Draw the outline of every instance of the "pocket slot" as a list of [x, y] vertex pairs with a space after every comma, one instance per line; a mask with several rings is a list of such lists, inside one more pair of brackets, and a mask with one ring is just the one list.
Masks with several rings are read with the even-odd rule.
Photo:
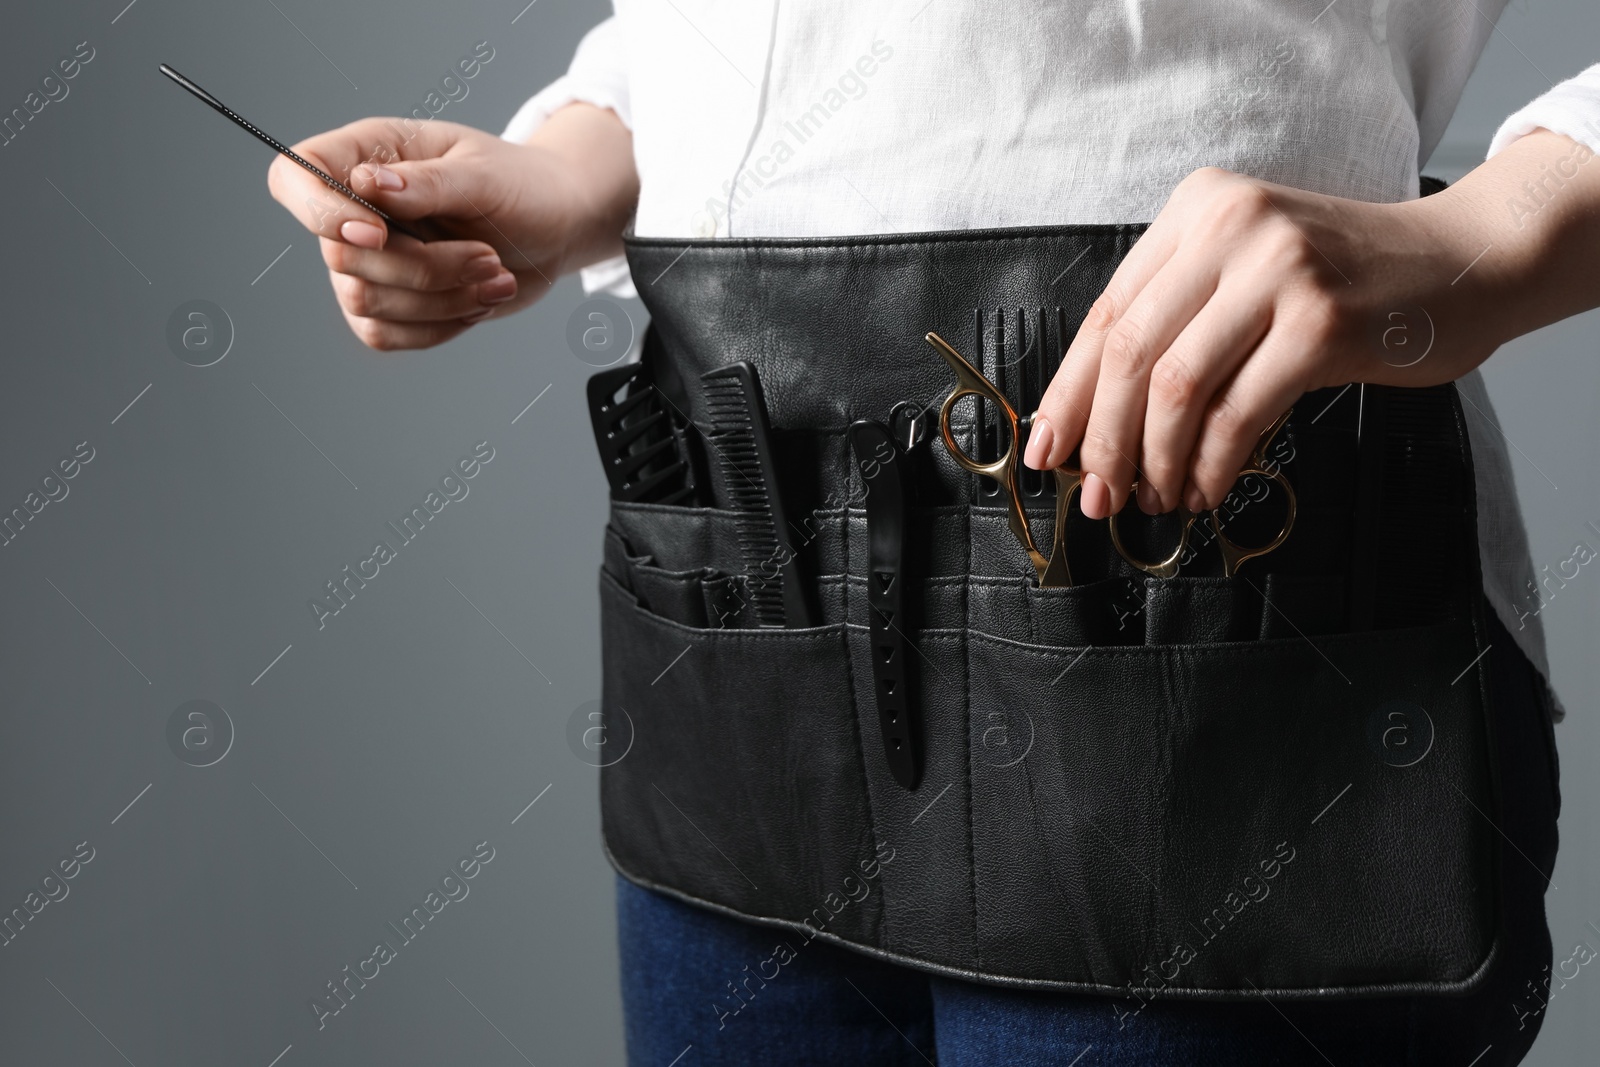
[[1263, 639], [1343, 633], [1349, 629], [1348, 607], [1344, 575], [1326, 575], [1271, 572], [1266, 575], [1264, 586], [1265, 604], [1260, 619], [1259, 637]]
[[668, 570], [684, 570], [699, 567], [711, 567], [724, 573], [736, 573], [740, 568], [739, 547], [733, 512], [707, 508], [621, 502], [611, 502], [609, 525], [634, 553], [645, 554], [657, 565]]
[[1118, 576], [1075, 586], [1044, 588], [1029, 584], [1025, 589], [1031, 633], [1021, 638], [1040, 645], [1059, 646], [1119, 645], [1138, 642], [1143, 631], [1137, 602], [1129, 596], [1130, 583]]
[[634, 553], [627, 539], [614, 527], [608, 525], [605, 532], [603, 570], [637, 598], [648, 611], [681, 624], [703, 628], [708, 625], [707, 596], [703, 587], [708, 579], [718, 575], [712, 568], [691, 568], [673, 571], [655, 565], [654, 556]]
[[710, 568], [677, 572], [640, 564], [632, 568], [632, 589], [643, 607], [654, 614], [691, 627], [705, 628], [709, 625], [707, 599], [704, 586], [718, 577]]
[[706, 622], [703, 625], [713, 629], [760, 629], [760, 622], [743, 575], [729, 575], [707, 569], [701, 585]]
[[988, 578], [973, 576], [967, 580], [964, 610], [966, 614], [966, 626], [975, 630], [1017, 640], [1030, 640], [1032, 623], [1024, 582], [1016, 578]]
[[1258, 636], [1261, 625], [1262, 597], [1241, 577], [1178, 577], [1165, 579], [1147, 578], [1145, 584], [1146, 621], [1144, 639], [1148, 645], [1197, 644], [1251, 640]]

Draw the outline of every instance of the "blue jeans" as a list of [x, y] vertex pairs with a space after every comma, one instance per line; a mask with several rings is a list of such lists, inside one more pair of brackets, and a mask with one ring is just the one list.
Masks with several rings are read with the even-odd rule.
[[873, 1064], [888, 1067], [1007, 1065], [1215, 1067], [1274, 1064], [1391, 1067], [1502, 1067], [1520, 1062], [1540, 1028], [1525, 984], [1541, 980], [1553, 958], [1542, 898], [1554, 863], [1559, 799], [1554, 742], [1543, 694], [1531, 667], [1490, 612], [1494, 739], [1505, 794], [1497, 823], [1511, 843], [1501, 862], [1503, 953], [1476, 991], [1464, 996], [1298, 1001], [1201, 1002], [1157, 998], [1133, 1016], [1130, 1004], [1101, 996], [1015, 991], [935, 976], [826, 944], [788, 929], [750, 924], [617, 879], [617, 899], [628, 1060], [632, 1067], [679, 1067]]

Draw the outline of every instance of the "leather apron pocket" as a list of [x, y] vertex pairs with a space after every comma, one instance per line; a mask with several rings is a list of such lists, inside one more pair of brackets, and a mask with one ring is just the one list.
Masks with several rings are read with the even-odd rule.
[[[1459, 650], [1472, 647], [1471, 621], [1465, 619], [1421, 628], [1249, 641], [1082, 648], [1041, 646], [973, 632], [967, 638], [972, 743], [972, 823], [978, 956], [1012, 961], [1018, 977], [1050, 980], [1068, 972], [1096, 986], [1123, 988], [1143, 999], [1167, 990], [1260, 988], [1263, 992], [1463, 986], [1484, 963], [1494, 938], [1493, 830], [1466, 797], [1489, 794], [1489, 765], [1475, 673], [1460, 680]], [[1015, 739], [1004, 759], [991, 758], [981, 740], [1002, 719]], [[1054, 923], [1013, 905], [1021, 899], [1060, 917]]]
[[[880, 857], [863, 800], [866, 788], [842, 621], [797, 630], [686, 624], [708, 620], [673, 580], [691, 577], [715, 587], [723, 576], [702, 543], [695, 553], [681, 530], [709, 521], [699, 508], [652, 507], [623, 518], [629, 537], [608, 529], [607, 564], [601, 569], [602, 697], [609, 732], [632, 731], [627, 753], [601, 771], [603, 834], [612, 863], [632, 879], [755, 916], [779, 918], [857, 942], [874, 940], [881, 917]], [[663, 548], [676, 572], [650, 565]], [[684, 568], [691, 555], [701, 566]]]

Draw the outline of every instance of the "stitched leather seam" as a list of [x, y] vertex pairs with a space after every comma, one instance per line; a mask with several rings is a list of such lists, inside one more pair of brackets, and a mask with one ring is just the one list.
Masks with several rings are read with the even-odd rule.
[[[876, 817], [870, 784], [871, 777], [865, 756], [867, 741], [861, 706], [854, 676], [854, 661], [847, 630], [840, 634], [847, 683], [856, 730], [856, 747], [862, 774], [863, 799], [867, 820], [867, 827], [875, 856], [880, 840], [876, 828]], [[889, 893], [879, 892], [878, 922], [872, 938], [875, 943], [882, 944], [890, 927], [888, 912]], [[851, 557], [851, 535], [847, 524], [842, 537], [842, 548], [847, 575], [850, 569]], [[847, 594], [845, 606], [846, 617], [849, 612], [849, 600]], [[873, 691], [876, 698], [876, 686]]]
[[[816, 939], [840, 945], [867, 956], [926, 973], [947, 976], [969, 982], [982, 982], [1000, 988], [1126, 996], [1126, 986], [1034, 979], [984, 973], [981, 969], [955, 966], [895, 952], [875, 945], [854, 941], [827, 930], [817, 931], [800, 921], [771, 916], [754, 915], [659, 882], [626, 868], [607, 842], [602, 841], [603, 854], [614, 870], [632, 883], [694, 905], [747, 922], [814, 935]], [[1464, 979], [1439, 983], [1420, 981], [1321, 987], [1237, 986], [1226, 988], [1168, 986], [1161, 993], [1161, 998], [1191, 1002], [1255, 1002], [1263, 993], [1307, 1003], [1342, 997], [1417, 994], [1435, 995], [1469, 991], [1486, 976], [1503, 952], [1498, 939], [1480, 964]]]
[[[966, 808], [970, 912], [970, 923], [974, 960], [979, 971], [984, 967], [983, 942], [979, 925], [978, 902], [978, 873], [975, 855], [975, 820], [973, 790], [976, 779], [972, 763], [972, 724], [971, 647], [964, 633], [958, 633], [957, 638], [964, 653], [961, 659], [963, 670], [962, 688], [964, 696], [962, 721], [966, 753]], [[972, 512], [969, 508], [962, 516], [967, 554], [964, 569], [971, 569]], [[970, 620], [970, 584], [964, 583], [962, 587], [961, 618]]]
[[[1492, 809], [1503, 818], [1503, 783], [1490, 660], [1487, 655], [1489, 642], [1487, 614], [1493, 610], [1483, 593], [1482, 558], [1477, 536], [1478, 524], [1475, 463], [1472, 454], [1459, 387], [1451, 381], [1449, 390], [1457, 447], [1462, 460], [1465, 489], [1462, 502], [1466, 554], [1471, 562], [1471, 588], [1480, 592], [1471, 599], [1471, 621], [1475, 646], [1481, 649], [1476, 665], [1478, 721], [1485, 747], [1484, 754]], [[1504, 867], [1509, 860], [1499, 838], [1490, 838], [1490, 884], [1492, 888], [1493, 942], [1496, 947], [1504, 935]]]
[[786, 250], [807, 251], [940, 244], [945, 245], [1036, 241], [1041, 238], [1066, 240], [1084, 238], [1113, 244], [1148, 228], [1149, 223], [1101, 223], [1064, 226], [1012, 227], [947, 231], [846, 235], [822, 237], [743, 237], [715, 238], [642, 237], [631, 234], [624, 235], [624, 246], [644, 251], [680, 248], [731, 252], [753, 250]]
[[[1274, 656], [1306, 639], [1296, 637], [1274, 638], [1266, 641], [1158, 644], [1154, 645], [1100, 646], [1067, 645], [1046, 648], [1016, 641], [968, 628], [970, 639], [1008, 652], [1043, 659], [1055, 659], [1070, 651], [1081, 651], [1086, 647], [1095, 656], [1115, 656], [1162, 655], [1177, 650], [1219, 657], [1228, 656], [1240, 658]], [[1361, 648], [1370, 646], [1399, 645], [1408, 636], [1414, 639], [1434, 635], [1440, 636], [1468, 625], [1470, 621], [1459, 619], [1421, 627], [1319, 635], [1318, 640], [1342, 646]]]
[[602, 569], [602, 589], [612, 595], [623, 597], [624, 604], [646, 623], [660, 628], [673, 630], [692, 640], [758, 641], [787, 640], [798, 642], [826, 642], [841, 639], [846, 624], [841, 622], [800, 629], [703, 629], [688, 626], [652, 613], [639, 604], [637, 597], [627, 591], [612, 574]]

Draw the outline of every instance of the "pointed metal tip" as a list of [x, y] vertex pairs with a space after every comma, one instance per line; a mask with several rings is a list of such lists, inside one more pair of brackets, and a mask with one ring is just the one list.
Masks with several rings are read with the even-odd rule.
[[220, 110], [224, 110], [224, 105], [208, 92], [167, 64], [161, 63], [158, 68], [162, 73], [193, 94], [211, 106]]

